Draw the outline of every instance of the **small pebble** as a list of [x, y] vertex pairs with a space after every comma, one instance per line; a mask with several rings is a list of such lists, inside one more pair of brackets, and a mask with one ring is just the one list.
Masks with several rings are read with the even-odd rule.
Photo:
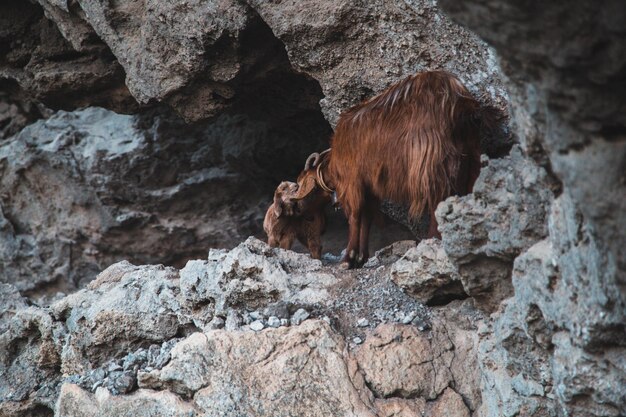
[[360, 327], [367, 327], [369, 325], [369, 321], [365, 318], [360, 318], [357, 322], [357, 326]]
[[412, 322], [416, 316], [416, 312], [414, 311], [412, 311], [409, 313], [401, 320], [403, 324], [408, 324]]
[[254, 311], [249, 313], [250, 317], [254, 320], [259, 320], [263, 318], [263, 316], [260, 312], [256, 311]]
[[264, 327], [264, 325], [262, 321], [260, 320], [256, 320], [249, 324], [251, 330], [258, 332], [262, 330]]
[[280, 327], [281, 323], [280, 319], [279, 318], [275, 316], [270, 316], [267, 322], [267, 324], [271, 327], [276, 328]]
[[328, 316], [324, 316], [323, 315], [322, 320], [328, 323], [329, 324], [331, 324], [331, 320]]
[[358, 336], [353, 338], [353, 342], [358, 345], [362, 343], [364, 341], [359, 337]]
[[264, 313], [267, 317], [275, 316], [281, 319], [289, 318], [288, 304], [283, 301], [279, 301], [265, 308]]
[[308, 312], [305, 309], [299, 308], [293, 315], [290, 320], [290, 321], [292, 325], [298, 325], [300, 324], [310, 316]]
[[418, 330], [421, 331], [425, 331], [430, 329], [430, 325], [427, 323], [418, 323], [417, 326]]
[[211, 320], [209, 324], [209, 328], [215, 330], [224, 328], [225, 324], [225, 320], [221, 317], [216, 316]]
[[120, 371], [123, 370], [122, 366], [121, 366], [116, 363], [111, 363], [108, 367], [108, 372]]
[[289, 324], [289, 320], [287, 319], [281, 318], [283, 319], [280, 319], [281, 324], [279, 325], [284, 326], [288, 326]]
[[236, 311], [232, 309], [228, 311], [225, 322], [225, 329], [231, 331], [239, 329], [242, 326], [243, 322], [242, 318], [239, 315]]

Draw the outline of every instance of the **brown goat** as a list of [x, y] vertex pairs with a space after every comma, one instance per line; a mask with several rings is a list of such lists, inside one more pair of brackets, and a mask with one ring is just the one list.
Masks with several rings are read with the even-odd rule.
[[268, 244], [272, 247], [279, 247], [283, 249], [291, 249], [296, 238], [308, 248], [313, 258], [320, 259], [322, 250], [321, 237], [325, 230], [326, 219], [322, 208], [327, 202], [311, 193], [311, 197], [300, 199], [295, 199], [298, 188], [298, 184], [291, 182], [283, 181], [276, 189], [272, 205], [268, 209], [264, 221], [263, 226], [268, 238]]
[[341, 205], [349, 221], [349, 239], [343, 263], [344, 267], [361, 266], [369, 256], [368, 244], [370, 227], [382, 201], [387, 200], [408, 205], [410, 215], [414, 218], [426, 212], [430, 214], [429, 237], [440, 237], [434, 212], [439, 202], [454, 194], [462, 195], [471, 192], [480, 169], [480, 140], [481, 110], [480, 105], [456, 77], [446, 72], [435, 71], [415, 74], [390, 87], [380, 94], [342, 113], [331, 141], [331, 150], [310, 156], [299, 178], [298, 200], [319, 189], [328, 196], [333, 194]]

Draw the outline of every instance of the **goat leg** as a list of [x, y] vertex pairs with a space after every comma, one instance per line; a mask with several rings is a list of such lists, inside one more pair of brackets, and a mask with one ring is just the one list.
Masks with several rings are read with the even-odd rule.
[[311, 254], [311, 257], [315, 259], [321, 259], [322, 249], [321, 242], [317, 239], [313, 239], [308, 241], [307, 246]]
[[429, 213], [429, 227], [428, 231], [427, 238], [436, 238], [441, 239], [441, 235], [439, 231], [438, 230], [438, 224], [435, 215], [435, 211], [433, 208]]
[[357, 256], [359, 252], [359, 243], [361, 224], [361, 219], [360, 210], [358, 211], [352, 211], [349, 216], [349, 240], [345, 255], [340, 266], [344, 269], [350, 269], [355, 267], [357, 262]]
[[361, 266], [369, 259], [369, 235], [374, 218], [379, 206], [378, 201], [371, 196], [367, 201], [366, 205], [361, 215], [361, 223], [359, 241], [359, 254], [357, 260], [357, 266]]
[[292, 248], [294, 240], [295, 240], [295, 235], [293, 234], [287, 234], [283, 236], [282, 236], [280, 240], [279, 245], [281, 249], [289, 250]]

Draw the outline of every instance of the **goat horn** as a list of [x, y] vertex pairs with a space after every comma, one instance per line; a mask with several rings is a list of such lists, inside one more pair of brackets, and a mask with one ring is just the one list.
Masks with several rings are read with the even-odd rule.
[[315, 166], [318, 162], [320, 157], [320, 153], [312, 153], [307, 159], [305, 163], [304, 169], [305, 171], [315, 167]]

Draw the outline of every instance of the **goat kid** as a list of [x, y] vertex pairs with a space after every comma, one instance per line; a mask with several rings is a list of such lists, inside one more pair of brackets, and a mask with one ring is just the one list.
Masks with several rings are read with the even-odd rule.
[[369, 232], [373, 220], [379, 211], [381, 201], [386, 200], [408, 205], [410, 217], [416, 218], [425, 213], [431, 214], [428, 237], [440, 237], [434, 212], [439, 202], [454, 194], [464, 195], [471, 192], [480, 169], [480, 130], [483, 123], [489, 124], [478, 102], [454, 75], [441, 71], [434, 71], [415, 74], [390, 87], [380, 94], [342, 113], [331, 141], [331, 149], [319, 154], [311, 155], [298, 179], [299, 189], [296, 199], [304, 199], [312, 193], [324, 193], [329, 200], [334, 193], [349, 221], [349, 239], [342, 265], [346, 269], [361, 266], [369, 257]]
[[279, 247], [283, 249], [291, 249], [296, 238], [308, 248], [313, 258], [320, 259], [322, 251], [321, 236], [324, 232], [326, 222], [323, 207], [329, 202], [323, 199], [317, 200], [318, 196], [313, 193], [307, 198], [295, 199], [299, 187], [296, 183], [284, 181], [276, 189], [273, 202], [267, 210], [263, 225], [264, 230], [268, 237], [268, 244], [272, 247]]

